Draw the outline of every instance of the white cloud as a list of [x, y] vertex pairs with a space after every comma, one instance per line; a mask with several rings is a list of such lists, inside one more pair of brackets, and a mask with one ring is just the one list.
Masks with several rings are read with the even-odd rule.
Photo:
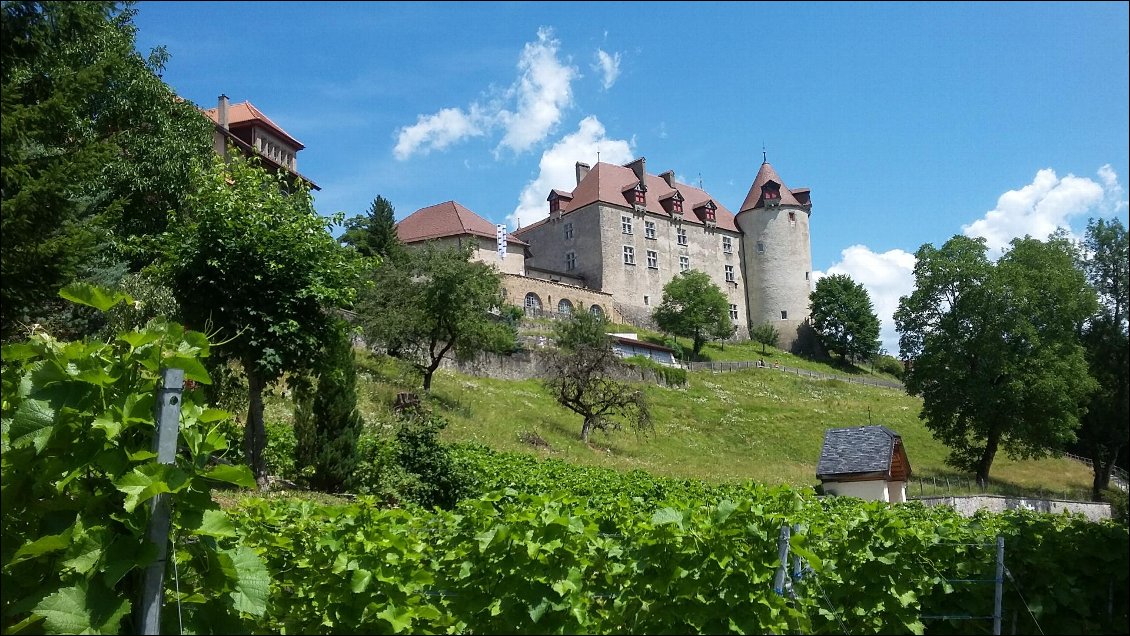
[[499, 113], [499, 119], [506, 132], [499, 145], [520, 152], [528, 149], [535, 143], [545, 138], [561, 119], [563, 110], [572, 104], [571, 82], [578, 74], [575, 68], [562, 63], [558, 57], [559, 41], [553, 38], [551, 29], [543, 28], [538, 30], [538, 41], [526, 43], [517, 65], [522, 74], [511, 91], [517, 95], [518, 107], [516, 114], [502, 109]]
[[1100, 182], [1070, 174], [1060, 179], [1051, 168], [1039, 170], [1032, 183], [1017, 190], [1011, 190], [1001, 195], [995, 208], [976, 221], [961, 228], [966, 236], [986, 238], [991, 258], [999, 257], [1012, 239], [1028, 235], [1042, 240], [1059, 228], [1071, 229], [1072, 221], [1096, 215], [1108, 215], [1126, 208], [1127, 202], [1122, 198], [1124, 193], [1118, 177], [1108, 164], [1097, 170]]
[[471, 136], [480, 136], [484, 134], [482, 118], [474, 106], [470, 114], [455, 108], [446, 108], [433, 115], [419, 115], [416, 124], [399, 129], [397, 143], [394, 149], [394, 156], [403, 161], [418, 151], [426, 154], [433, 149], [442, 149], [456, 142]]
[[601, 73], [603, 90], [608, 90], [614, 85], [620, 74], [620, 69], [621, 53], [610, 54], [598, 48], [597, 53], [597, 63], [592, 67]]
[[900, 249], [894, 249], [881, 253], [877, 253], [862, 245], [854, 245], [841, 251], [841, 260], [829, 267], [827, 272], [814, 272], [814, 283], [826, 275], [846, 274], [866, 289], [870, 297], [876, 314], [880, 320], [880, 340], [889, 355], [898, 356], [898, 337], [893, 318], [901, 296], [909, 295], [914, 289], [913, 270], [916, 260], [913, 254]]
[[561, 119], [565, 110], [573, 104], [572, 81], [579, 76], [576, 68], [561, 61], [559, 54], [560, 43], [549, 28], [540, 28], [536, 40], [525, 45], [518, 61], [519, 76], [512, 85], [499, 96], [474, 102], [465, 109], [445, 108], [432, 115], [419, 114], [416, 124], [399, 128], [396, 132], [397, 141], [393, 151], [397, 159], [404, 160], [415, 154], [427, 154], [430, 150], [443, 148], [470, 137], [484, 135], [499, 128], [504, 131], [499, 146], [518, 152], [525, 151], [551, 134]]
[[576, 186], [575, 164], [579, 161], [594, 165], [599, 150], [602, 162], [623, 164], [634, 159], [630, 141], [607, 138], [604, 126], [595, 116], [588, 116], [580, 122], [577, 131], [565, 136], [544, 152], [540, 160], [538, 176], [529, 182], [520, 194], [518, 206], [508, 218], [508, 222], [512, 228], [519, 224], [528, 225], [539, 220], [549, 214], [546, 198], [553, 188], [571, 191]]

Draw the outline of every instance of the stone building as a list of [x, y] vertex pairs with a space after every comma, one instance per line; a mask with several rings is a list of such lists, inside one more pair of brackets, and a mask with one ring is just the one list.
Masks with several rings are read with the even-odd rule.
[[528, 268], [528, 244], [513, 234], [505, 233], [505, 243], [499, 241], [500, 228], [457, 202], [450, 201], [419, 209], [396, 224], [397, 238], [408, 247], [417, 246], [430, 242], [442, 246], [463, 247], [470, 244], [476, 247], [472, 258], [496, 266], [502, 274], [502, 281], [508, 303], [524, 307], [529, 314], [570, 314], [575, 311], [588, 311], [606, 316], [614, 322], [623, 322], [624, 318], [615, 307], [613, 295], [576, 284], [576, 279], [556, 276], [552, 273]]
[[830, 495], [858, 497], [867, 500], [897, 503], [905, 502], [907, 498], [907, 484], [912, 474], [910, 463], [900, 436], [895, 432], [883, 426], [861, 426], [826, 430], [816, 475], [821, 482], [825, 493]]
[[738, 338], [748, 337], [751, 327], [768, 322], [778, 329], [781, 348], [796, 349], [804, 343], [811, 288], [811, 255], [809, 237], [810, 195], [807, 189], [790, 190], [767, 161], [762, 164], [741, 207], [735, 215], [705, 190], [676, 181], [671, 170], [655, 176], [646, 172], [646, 159], [640, 158], [624, 165], [576, 163], [576, 186], [572, 191], [554, 190], [548, 195], [548, 217], [514, 233], [528, 244], [527, 271], [535, 270], [610, 294], [628, 323], [652, 325], [651, 313], [661, 300], [664, 286], [679, 273], [692, 269], [707, 273], [729, 299], [730, 316]]

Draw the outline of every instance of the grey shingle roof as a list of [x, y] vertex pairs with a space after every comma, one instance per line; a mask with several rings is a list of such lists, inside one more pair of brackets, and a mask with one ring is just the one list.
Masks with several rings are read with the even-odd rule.
[[849, 428], [827, 429], [817, 469], [817, 478], [822, 479], [832, 476], [867, 473], [886, 473], [891, 470], [892, 457], [896, 440], [901, 438], [898, 434], [882, 426], [862, 426]]

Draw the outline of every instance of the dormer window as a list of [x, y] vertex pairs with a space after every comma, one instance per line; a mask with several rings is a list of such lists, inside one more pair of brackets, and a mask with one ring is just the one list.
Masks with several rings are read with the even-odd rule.
[[781, 184], [775, 182], [771, 180], [765, 183], [762, 187], [762, 199], [766, 207], [774, 207], [780, 204], [781, 196], [780, 190]]
[[705, 222], [712, 223], [716, 221], [716, 206], [713, 202], [708, 200], [704, 206], [704, 210]]
[[637, 205], [645, 205], [645, 190], [642, 183], [633, 188], [633, 203]]
[[553, 190], [548, 197], [550, 215], [559, 216], [568, 201], [570, 201], [572, 197], [566, 193], [557, 190]]
[[683, 203], [684, 199], [677, 189], [669, 195], [661, 199], [661, 203], [666, 211], [674, 215], [683, 215]]

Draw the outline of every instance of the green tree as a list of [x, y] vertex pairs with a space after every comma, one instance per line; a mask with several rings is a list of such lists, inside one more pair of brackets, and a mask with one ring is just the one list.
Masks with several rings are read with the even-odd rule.
[[496, 315], [503, 307], [503, 290], [500, 275], [495, 267], [472, 259], [473, 246], [462, 248], [442, 248], [431, 243], [406, 253], [400, 260], [388, 262], [374, 272], [374, 284], [363, 293], [358, 308], [366, 341], [370, 346], [381, 347], [412, 364], [422, 374], [424, 391], [430, 391], [433, 375], [446, 355], [450, 353], [459, 359], [466, 360], [483, 351], [506, 353], [514, 351], [516, 334], [512, 324]]
[[312, 410], [313, 430], [313, 447], [303, 452], [312, 459], [313, 473], [310, 484], [323, 492], [340, 492], [352, 475], [357, 463], [356, 445], [364, 423], [357, 408], [356, 375], [352, 336], [346, 323], [339, 321], [328, 343], [324, 364], [319, 374]]
[[1099, 385], [1090, 402], [1079, 432], [1079, 445], [1092, 461], [1094, 469], [1093, 496], [1098, 501], [1109, 485], [1111, 472], [1130, 441], [1130, 343], [1127, 318], [1130, 301], [1130, 246], [1126, 229], [1118, 219], [1109, 221], [1091, 219], [1079, 255], [1079, 266], [1098, 295], [1100, 302], [1098, 309], [1082, 329], [1082, 341], [1086, 349], [1090, 372]]
[[1073, 266], [1073, 249], [1063, 240], [1016, 239], [997, 263], [988, 261], [984, 239], [955, 236], [938, 249], [927, 243], [916, 252], [915, 291], [901, 298], [895, 319], [900, 338], [901, 357], [912, 362], [904, 380], [909, 394], [923, 397], [921, 417], [934, 435], [948, 445], [952, 465], [975, 471], [978, 481], [985, 484], [998, 449], [1015, 458], [1036, 458], [1073, 440], [1083, 405], [1094, 387], [1076, 331], [1095, 308], [1096, 300], [1081, 272]]
[[810, 295], [812, 324], [825, 350], [842, 356], [845, 361], [864, 361], [870, 359], [879, 352], [880, 321], [875, 313], [867, 290], [846, 274], [836, 274], [821, 278]]
[[343, 244], [351, 246], [364, 256], [378, 256], [386, 260], [395, 260], [402, 248], [395, 229], [395, 210], [388, 200], [378, 195], [373, 201], [366, 215], [357, 215], [347, 220], [345, 225], [346, 229], [339, 240]]
[[780, 335], [778, 330], [770, 323], [761, 323], [753, 328], [750, 333], [752, 340], [762, 345], [762, 353], [766, 354], [766, 346], [777, 346]]
[[660, 328], [668, 333], [693, 339], [693, 354], [696, 358], [708, 339], [730, 331], [729, 303], [725, 294], [710, 278], [706, 273], [696, 270], [688, 270], [675, 277], [664, 287], [662, 301], [653, 313], [653, 317]]
[[263, 455], [265, 440], [262, 396], [264, 388], [286, 371], [298, 373], [311, 369], [325, 344], [333, 337], [335, 320], [329, 310], [350, 304], [365, 264], [355, 253], [340, 246], [328, 231], [331, 222], [317, 215], [308, 189], [302, 184], [290, 195], [284, 175], [266, 171], [234, 152], [226, 164], [216, 156], [201, 180], [201, 187], [189, 200], [190, 217], [166, 235], [166, 270], [187, 322], [216, 333], [226, 342], [216, 352], [240, 362], [247, 376], [249, 405], [244, 434], [245, 456], [261, 487], [266, 485], [266, 466]]
[[593, 430], [616, 430], [625, 425], [638, 430], [646, 430], [652, 427], [648, 405], [643, 392], [615, 379], [615, 373], [623, 366], [611, 347], [611, 341], [605, 332], [607, 325], [603, 318], [584, 312], [579, 312], [553, 326], [558, 349], [549, 352], [544, 384], [560, 405], [584, 417], [580, 439], [587, 443]]
[[64, 306], [56, 295], [62, 285], [77, 279], [115, 283], [125, 273], [146, 264], [153, 256], [145, 239], [161, 231], [169, 210], [177, 210], [194, 184], [190, 177], [211, 151], [211, 124], [194, 106], [177, 98], [158, 76], [168, 55], [160, 48], [145, 59], [135, 51], [134, 12], [128, 4], [109, 2], [4, 2], [1, 48], [3, 54], [0, 162], [4, 210], [0, 224], [3, 283], [0, 301], [0, 330], [8, 338], [20, 322], [60, 321]]

